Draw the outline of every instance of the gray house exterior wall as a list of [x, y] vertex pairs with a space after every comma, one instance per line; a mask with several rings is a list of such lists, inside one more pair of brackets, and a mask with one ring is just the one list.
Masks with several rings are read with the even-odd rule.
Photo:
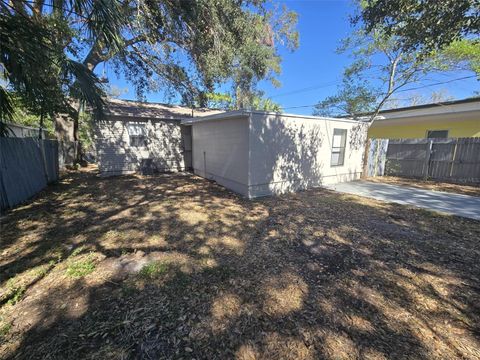
[[[277, 114], [252, 113], [250, 117], [249, 170], [249, 197], [256, 197], [283, 193], [346, 181], [350, 181], [360, 178], [363, 167], [363, 156], [368, 128], [366, 124], [350, 120], [307, 117]], [[331, 166], [331, 160], [333, 133], [333, 129], [347, 129], [347, 135], [344, 162], [342, 166]]]
[[205, 122], [201, 122], [192, 127], [193, 167], [194, 173], [205, 178], [214, 180], [218, 183], [232, 190], [245, 196], [248, 196], [248, 178], [249, 122], [247, 117], [239, 117], [231, 119], [224, 119]]
[[[250, 198], [284, 193], [329, 184], [358, 179], [361, 175], [363, 167], [363, 156], [368, 127], [365, 123], [350, 120], [255, 112], [243, 112], [242, 111], [211, 116], [184, 122], [192, 126], [194, 169], [196, 174], [214, 180], [228, 188]], [[344, 164], [340, 166], [331, 166], [331, 158], [333, 134], [334, 129], [347, 129]], [[202, 163], [205, 155], [206, 165]]]
[[[139, 171], [144, 159], [152, 159], [155, 170], [162, 172], [185, 170], [184, 147], [182, 133], [182, 127], [179, 120], [150, 119], [129, 117], [112, 117], [96, 122], [94, 130], [96, 149], [100, 174], [106, 176], [125, 174], [130, 174]], [[130, 146], [130, 138], [128, 130], [128, 124], [145, 123], [147, 146], [137, 147]]]

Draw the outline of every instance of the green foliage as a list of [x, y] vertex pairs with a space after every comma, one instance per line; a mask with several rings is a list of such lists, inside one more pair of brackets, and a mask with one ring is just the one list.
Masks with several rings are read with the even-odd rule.
[[11, 295], [10, 296], [8, 302], [7, 300], [7, 304], [12, 305], [14, 305], [20, 301], [23, 297], [27, 289], [23, 286], [17, 286], [12, 283], [6, 285], [9, 289]]
[[280, 104], [276, 103], [275, 102], [268, 98], [263, 98], [259, 96], [257, 96], [252, 99], [251, 108], [255, 110], [258, 110], [272, 112], [282, 112], [282, 109]]
[[148, 279], [151, 280], [159, 278], [167, 272], [169, 267], [167, 263], [159, 261], [155, 261], [150, 263], [143, 266], [139, 273], [139, 276], [144, 279]]
[[248, 99], [243, 99], [243, 104], [237, 101], [239, 96], [233, 96], [229, 94], [225, 93], [208, 93], [204, 96], [206, 96], [206, 107], [215, 109], [232, 110], [244, 108], [249, 109], [264, 111], [279, 112], [283, 112], [280, 104], [276, 103], [268, 98], [263, 98], [263, 92], [250, 92]]
[[12, 328], [12, 324], [10, 323], [4, 323], [4, 324], [0, 326], [0, 339], [6, 337]]
[[427, 56], [431, 51], [445, 48], [455, 41], [472, 36], [478, 36], [480, 32], [480, 6], [477, 0], [376, 0], [374, 1], [360, 1], [361, 8], [360, 14], [353, 19], [355, 23], [363, 22], [368, 33], [376, 28], [383, 28], [389, 36], [399, 36], [401, 47], [405, 50], [419, 50]]
[[464, 39], [452, 43], [444, 49], [438, 53], [438, 56], [445, 65], [452, 67], [456, 67], [460, 70], [470, 70], [476, 73], [478, 78], [480, 79], [480, 40]]
[[7, 89], [19, 95], [28, 111], [33, 114], [52, 115], [59, 112], [70, 114], [78, 126], [77, 102], [88, 103], [97, 116], [101, 114], [105, 89], [94, 71], [99, 64], [108, 62], [117, 74], [122, 74], [134, 87], [138, 98], [142, 98], [146, 92], [162, 89], [172, 96], [180, 95], [184, 103], [191, 105], [203, 98], [200, 94], [211, 92], [220, 84], [233, 84], [232, 95], [241, 94], [241, 98], [234, 101], [242, 106], [247, 105], [242, 99], [255, 92], [255, 83], [264, 79], [277, 84], [276, 76], [280, 71], [279, 47], [283, 46], [292, 51], [298, 46], [298, 34], [295, 30], [297, 17], [295, 13], [262, 0], [176, 1], [78, 0], [53, 2], [18, 0], [13, 2], [0, 1], [0, 60], [6, 87], [2, 85], [0, 109], [2, 119], [11, 118]]
[[95, 270], [95, 263], [94, 263], [92, 258], [90, 257], [85, 258], [87, 259], [79, 260], [75, 260], [71, 262], [68, 266], [66, 271], [66, 275], [70, 277], [77, 278], [85, 276], [91, 273]]
[[343, 87], [340, 88], [337, 94], [328, 97], [321, 101], [315, 106], [314, 115], [321, 116], [339, 116], [347, 114], [348, 115], [354, 117], [358, 114], [367, 113], [373, 111], [375, 102], [376, 102], [378, 94], [373, 90], [362, 84], [352, 84], [347, 81], [344, 81]]
[[[30, 2], [24, 1], [16, 1], [11, 4], [1, 1], [0, 6], [0, 60], [2, 72], [0, 76], [4, 81], [2, 85], [3, 91], [12, 90], [22, 99], [22, 103], [32, 113], [40, 115], [51, 115], [60, 111], [69, 111], [71, 98], [86, 100], [97, 109], [101, 109], [103, 92], [95, 75], [82, 64], [71, 58], [66, 54], [75, 54], [76, 50], [70, 45], [68, 40], [75, 36], [76, 32], [70, 25], [73, 18], [67, 19], [64, 13], [50, 11], [42, 16], [35, 12], [28, 11]], [[90, 38], [96, 33], [93, 29], [101, 18], [97, 16], [101, 11], [89, 2], [77, 0], [67, 3], [78, 11], [70, 17], [85, 19], [87, 14], [90, 19], [84, 27], [91, 33]], [[12, 115], [4, 112], [2, 116], [4, 120], [11, 120]], [[2, 109], [11, 101], [7, 98], [3, 100]]]
[[464, 44], [452, 49], [447, 53], [432, 52], [427, 57], [421, 50], [405, 50], [399, 37], [394, 35], [390, 35], [386, 29], [379, 28], [367, 33], [363, 30], [356, 31], [349, 37], [343, 40], [338, 50], [339, 54], [347, 52], [352, 58], [352, 63], [345, 68], [343, 81], [336, 94], [326, 98], [319, 102], [314, 112], [315, 114], [330, 116], [347, 115], [355, 117], [358, 113], [372, 113], [372, 120], [381, 108], [388, 107], [393, 95], [410, 84], [421, 82], [426, 76], [435, 72], [444, 72], [457, 70], [461, 62], [468, 62], [472, 68], [477, 60], [472, 56], [476, 51]]
[[84, 111], [82, 111], [79, 116], [79, 130], [78, 137], [81, 143], [84, 150], [89, 149], [93, 147], [93, 119], [91, 114]]
[[231, 95], [225, 93], [221, 93], [214, 92], [205, 94], [206, 102], [206, 107], [214, 109], [217, 109], [230, 110], [234, 109], [234, 100]]
[[[13, 123], [25, 126], [33, 127], [38, 129], [40, 126], [40, 116], [29, 111], [28, 111], [27, 107], [23, 102], [21, 97], [17, 95], [10, 93], [11, 98], [10, 105], [12, 106], [13, 110], [10, 120]], [[46, 132], [52, 135], [55, 133], [54, 124], [51, 117], [47, 115], [44, 119], [42, 127]]]
[[78, 247], [73, 250], [70, 256], [73, 257], [80, 255], [81, 253], [85, 251], [86, 247], [82, 245]]

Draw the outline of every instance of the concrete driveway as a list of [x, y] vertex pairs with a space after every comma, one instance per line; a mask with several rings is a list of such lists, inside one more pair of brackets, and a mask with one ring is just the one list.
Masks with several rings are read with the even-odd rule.
[[471, 196], [444, 192], [439, 192], [411, 187], [387, 184], [368, 182], [370, 181], [357, 181], [349, 182], [326, 186], [326, 188], [340, 192], [362, 196], [384, 201], [419, 207], [439, 212], [473, 219], [480, 220], [480, 197]]

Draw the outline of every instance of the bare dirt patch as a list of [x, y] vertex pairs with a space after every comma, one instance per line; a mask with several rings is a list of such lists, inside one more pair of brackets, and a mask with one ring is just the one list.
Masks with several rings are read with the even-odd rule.
[[15, 209], [2, 218], [0, 256], [0, 358], [128, 359], [132, 358], [260, 359], [264, 358], [291, 359], [480, 358], [480, 222], [436, 214], [426, 211], [318, 189], [279, 197], [250, 201], [243, 199], [216, 185], [192, 175], [131, 176], [103, 179], [90, 172], [68, 173], [60, 183], [50, 188], [30, 203]]
[[395, 177], [391, 176], [383, 176], [381, 177], [372, 177], [367, 179], [368, 181], [391, 184], [396, 185], [402, 185], [414, 187], [429, 190], [448, 192], [467, 195], [480, 197], [480, 186], [471, 185], [440, 182], [435, 181], [431, 180], [426, 180], [406, 178]]

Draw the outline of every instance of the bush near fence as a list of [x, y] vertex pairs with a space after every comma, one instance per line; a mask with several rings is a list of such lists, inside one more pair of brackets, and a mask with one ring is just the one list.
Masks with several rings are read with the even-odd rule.
[[59, 177], [59, 168], [58, 141], [54, 140], [41, 140], [34, 138], [0, 138], [0, 208], [2, 211], [21, 203], [34, 195], [47, 186], [47, 184], [57, 181]]
[[382, 169], [382, 172], [374, 171], [369, 171], [368, 175], [372, 176], [381, 175], [388, 175], [446, 181], [453, 182], [480, 184], [480, 138], [463, 138], [429, 139], [373, 139], [370, 144], [368, 160], [368, 169]]

